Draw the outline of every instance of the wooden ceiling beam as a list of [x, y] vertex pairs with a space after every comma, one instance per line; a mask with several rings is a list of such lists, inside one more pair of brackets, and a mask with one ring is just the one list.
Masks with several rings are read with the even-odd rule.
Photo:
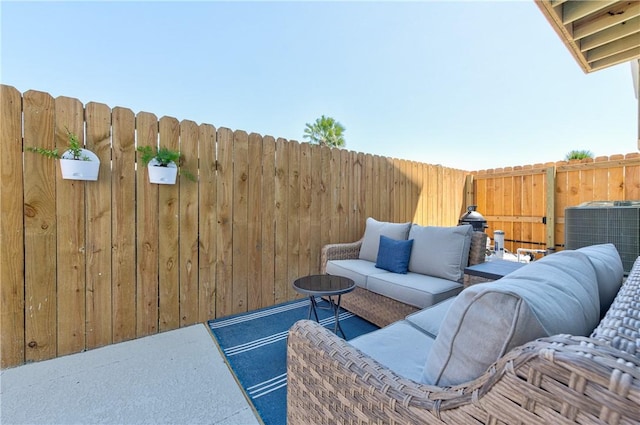
[[585, 19], [584, 22], [579, 21], [573, 24], [573, 39], [578, 40], [609, 28], [640, 15], [640, 2], [636, 1], [624, 2], [616, 6], [596, 17]]
[[619, 53], [625, 52], [634, 48], [638, 48], [640, 45], [640, 33], [636, 33], [594, 49], [587, 52], [587, 61], [590, 63], [612, 56]]
[[583, 1], [577, 1], [568, 1], [562, 5], [562, 24], [567, 25], [579, 19], [584, 18], [610, 6], [618, 2], [617, 0]]
[[590, 64], [592, 72], [594, 71], [605, 68], [635, 59], [640, 57], [640, 47], [637, 47], [608, 57], [604, 59], [593, 62]]
[[640, 32], [640, 17], [636, 17], [626, 21], [584, 38], [580, 42], [580, 48], [582, 52], [587, 51], [617, 40], [632, 34]]

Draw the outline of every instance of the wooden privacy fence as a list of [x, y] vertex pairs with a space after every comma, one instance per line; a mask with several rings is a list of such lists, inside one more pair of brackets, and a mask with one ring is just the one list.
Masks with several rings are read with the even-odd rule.
[[[21, 92], [2, 84], [0, 95], [0, 297], [1, 364], [2, 368], [63, 355], [176, 328], [217, 317], [264, 307], [297, 297], [290, 284], [297, 276], [318, 272], [320, 251], [323, 244], [357, 240], [362, 234], [366, 217], [438, 225], [455, 225], [463, 209], [466, 171], [306, 144], [163, 117], [92, 102], [85, 105], [75, 99], [35, 91]], [[79, 136], [82, 143], [101, 158], [100, 175], [97, 182], [62, 180], [57, 162], [24, 150], [30, 146], [67, 148], [66, 128]], [[157, 145], [179, 149], [185, 156], [184, 167], [197, 176], [197, 183], [181, 177], [175, 186], [148, 184], [146, 170], [137, 164], [136, 146]]]
[[478, 209], [488, 221], [488, 234], [493, 238], [493, 231], [499, 229], [505, 231], [506, 248], [515, 253], [517, 248], [545, 249], [549, 247], [560, 249], [564, 246], [564, 209], [592, 201], [640, 200], [640, 154], [633, 153], [578, 161], [576, 160], [501, 169], [487, 170], [473, 173], [473, 189]]

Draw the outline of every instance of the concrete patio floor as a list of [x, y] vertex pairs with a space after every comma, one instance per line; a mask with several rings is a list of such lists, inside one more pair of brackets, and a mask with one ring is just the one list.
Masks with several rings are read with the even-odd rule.
[[63, 357], [0, 371], [0, 424], [190, 424], [251, 425], [260, 423], [228, 368], [205, 323]]

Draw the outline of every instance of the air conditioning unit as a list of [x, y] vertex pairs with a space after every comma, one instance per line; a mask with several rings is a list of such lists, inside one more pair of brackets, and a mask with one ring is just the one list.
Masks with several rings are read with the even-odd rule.
[[606, 243], [614, 243], [622, 259], [623, 267], [626, 274], [630, 271], [634, 262], [640, 254], [640, 201], [597, 201], [584, 203], [576, 207], [569, 207], [565, 209], [565, 249], [575, 249], [590, 245]]

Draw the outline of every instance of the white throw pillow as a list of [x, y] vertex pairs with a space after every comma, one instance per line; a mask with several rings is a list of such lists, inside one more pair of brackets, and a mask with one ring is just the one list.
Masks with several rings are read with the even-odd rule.
[[580, 336], [588, 336], [598, 323], [600, 310], [596, 273], [587, 256], [577, 251], [563, 251], [527, 265], [497, 281], [468, 287], [460, 293], [450, 307], [428, 356], [423, 375], [423, 382], [433, 385], [444, 386], [458, 385], [475, 379], [484, 373], [495, 362], [510, 350], [537, 338], [564, 333]]
[[413, 224], [409, 233], [409, 238], [414, 240], [413, 246], [408, 269], [412, 272], [438, 277], [458, 282], [462, 282], [464, 274], [464, 269], [467, 265], [473, 229], [472, 225], [464, 225], [451, 227], [421, 226]]
[[377, 260], [380, 236], [383, 235], [392, 239], [401, 240], [406, 240], [411, 226], [411, 222], [405, 223], [397, 223], [381, 222], [369, 217], [366, 221], [366, 225], [362, 244], [359, 255], [359, 259], [371, 261], [375, 263]]

